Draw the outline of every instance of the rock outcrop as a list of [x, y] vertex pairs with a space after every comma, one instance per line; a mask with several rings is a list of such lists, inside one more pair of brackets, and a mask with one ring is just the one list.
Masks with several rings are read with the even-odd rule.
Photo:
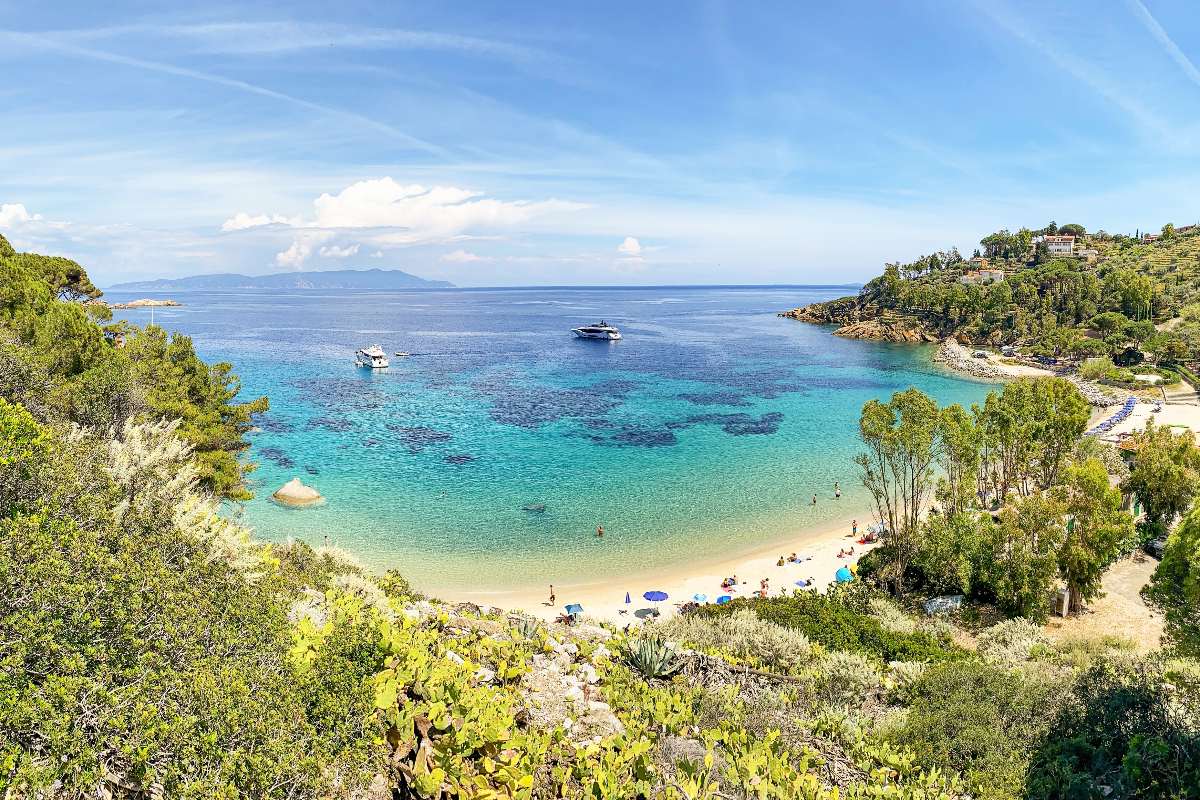
[[111, 304], [109, 308], [118, 309], [133, 309], [163, 307], [181, 307], [182, 303], [169, 299], [140, 299], [128, 302]]
[[779, 313], [780, 316], [814, 324], [839, 325], [834, 335], [849, 338], [904, 343], [930, 343], [939, 341], [939, 337], [918, 320], [872, 307], [860, 305], [856, 297], [849, 297], [822, 303], [816, 303]]
[[314, 489], [302, 483], [299, 478], [293, 478], [273, 493], [272, 498], [281, 504], [292, 507], [302, 507], [311, 506], [321, 502], [325, 499]]

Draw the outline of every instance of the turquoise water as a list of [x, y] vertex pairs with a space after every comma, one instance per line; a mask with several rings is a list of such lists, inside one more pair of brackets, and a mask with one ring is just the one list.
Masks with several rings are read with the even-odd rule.
[[[950, 376], [930, 363], [930, 348], [841, 340], [824, 329], [777, 317], [774, 312], [845, 293], [825, 288], [733, 288], [451, 290], [349, 295], [187, 294], [184, 308], [155, 311], [155, 322], [192, 335], [203, 358], [233, 362], [248, 396], [269, 395], [272, 407], [252, 437], [256, 499], [232, 511], [266, 540], [296, 538], [348, 548], [376, 570], [396, 566], [426, 588], [499, 589], [584, 582], [615, 574], [649, 574], [670, 564], [737, 555], [800, 528], [868, 506], [853, 465], [858, 414], [864, 402], [915, 385], [944, 402], [978, 402], [990, 387]], [[295, 475], [328, 498], [324, 506], [291, 511], [269, 501], [270, 492]], [[382, 373], [354, 368], [353, 350], [377, 341], [389, 352], [409, 351]], [[603, 318], [620, 326], [625, 338], [613, 343], [575, 340], [568, 329]], [[130, 311], [126, 318], [144, 324], [149, 311]], [[833, 500], [833, 482], [840, 482], [844, 497]]]

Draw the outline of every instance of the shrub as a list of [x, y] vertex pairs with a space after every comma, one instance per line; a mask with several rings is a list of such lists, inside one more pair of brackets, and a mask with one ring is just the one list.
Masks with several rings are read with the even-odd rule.
[[919, 632], [907, 634], [888, 631], [878, 619], [866, 613], [870, 597], [860, 593], [833, 590], [828, 594], [805, 593], [790, 597], [759, 599], [739, 599], [722, 606], [704, 606], [697, 612], [702, 618], [717, 619], [744, 609], [753, 610], [760, 619], [801, 631], [811, 640], [831, 650], [862, 653], [884, 663], [896, 660], [935, 662], [962, 657], [963, 651], [926, 633]]
[[1037, 648], [1045, 645], [1046, 639], [1041, 627], [1035, 623], [1023, 618], [1015, 618], [998, 623], [980, 633], [978, 639], [978, 651], [986, 660], [998, 663], [1014, 663], [1028, 660]]
[[652, 635], [679, 642], [700, 650], [721, 650], [741, 659], [752, 660], [765, 666], [787, 672], [810, 660], [812, 656], [812, 646], [807, 636], [800, 631], [762, 620], [751, 609], [743, 608], [730, 614], [714, 618], [702, 618], [696, 615], [678, 615], [652, 626], [650, 630]]
[[888, 671], [884, 683], [889, 699], [893, 702], [908, 704], [916, 698], [916, 687], [920, 679], [928, 669], [928, 665], [923, 662], [910, 662], [894, 661], [889, 664]]
[[1009, 670], [970, 659], [932, 666], [909, 689], [913, 700], [906, 721], [891, 736], [914, 749], [920, 762], [962, 771], [977, 798], [1015, 798], [1021, 796], [1031, 756], [1049, 729], [1058, 705], [1057, 692], [1047, 683], [1027, 680]]
[[1167, 798], [1194, 798], [1200, 795], [1200, 703], [1195, 693], [1178, 691], [1179, 686], [1169, 683], [1163, 665], [1154, 659], [1128, 662], [1099, 661], [1076, 679], [1072, 698], [1054, 723], [1054, 735], [1048, 737], [1034, 757], [1026, 789], [1028, 798], [1100, 797], [1100, 786], [1108, 787], [1110, 797]]
[[671, 677], [683, 667], [683, 660], [673, 645], [660, 639], [647, 638], [631, 640], [624, 649], [624, 660], [630, 667], [649, 679]]
[[836, 704], [850, 703], [856, 706], [860, 704], [864, 695], [880, 686], [882, 677], [874, 662], [862, 654], [856, 653], [835, 651], [827, 654], [818, 665], [818, 691], [828, 702]]

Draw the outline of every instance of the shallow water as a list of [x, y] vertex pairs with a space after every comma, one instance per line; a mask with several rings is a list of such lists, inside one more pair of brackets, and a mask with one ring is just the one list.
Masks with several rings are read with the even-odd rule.
[[[846, 293], [822, 288], [672, 288], [444, 290], [378, 294], [279, 295], [193, 293], [179, 296], [184, 308], [155, 310], [156, 323], [192, 335], [202, 358], [233, 362], [248, 397], [267, 394], [272, 405], [252, 437], [256, 499], [233, 511], [265, 539], [296, 538], [346, 547], [374, 568], [398, 567], [426, 588], [505, 588], [575, 582], [728, 555], [868, 503], [855, 477], [856, 425], [863, 402], [915, 385], [943, 402], [979, 402], [990, 386], [953, 377], [931, 364], [931, 348], [841, 340], [822, 328], [776, 317], [777, 311]], [[291, 511], [269, 501], [270, 492], [295, 475], [328, 498], [322, 507]], [[620, 342], [577, 341], [568, 330], [602, 318], [621, 327]], [[353, 366], [354, 349], [377, 342], [390, 354], [391, 368], [373, 373]], [[149, 321], [149, 310], [123, 312], [135, 324]], [[840, 482], [844, 497], [834, 501], [833, 482]]]

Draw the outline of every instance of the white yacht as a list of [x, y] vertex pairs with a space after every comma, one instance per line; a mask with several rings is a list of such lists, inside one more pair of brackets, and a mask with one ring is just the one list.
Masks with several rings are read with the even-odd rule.
[[619, 340], [622, 338], [619, 330], [615, 327], [602, 320], [598, 323], [573, 329], [573, 333], [580, 338], [610, 340]]
[[376, 344], [369, 347], [356, 351], [355, 358], [355, 362], [356, 366], [366, 368], [376, 369], [387, 368], [389, 364], [385, 353], [379, 345]]

